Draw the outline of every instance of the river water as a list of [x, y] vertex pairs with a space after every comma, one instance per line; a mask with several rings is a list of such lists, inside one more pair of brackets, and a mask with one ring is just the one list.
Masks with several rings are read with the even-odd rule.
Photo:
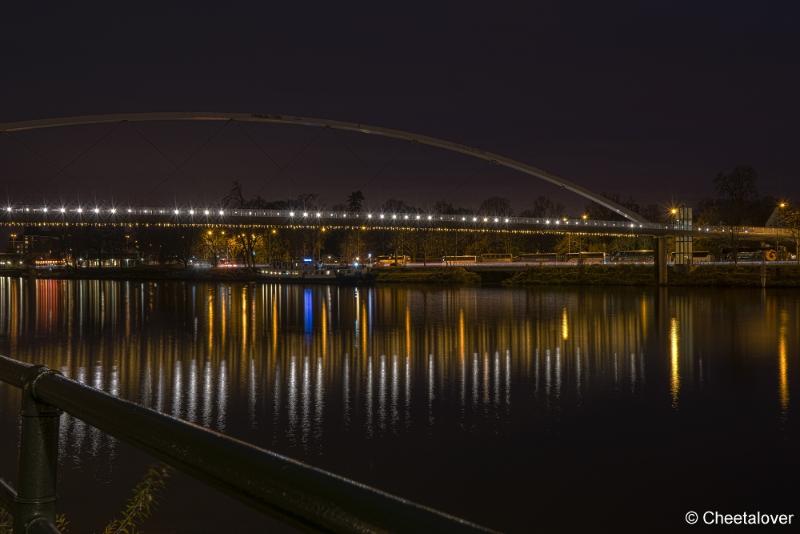
[[[684, 514], [690, 510], [799, 512], [793, 488], [800, 474], [797, 405], [799, 400], [800, 291], [621, 288], [548, 288], [534, 289], [385, 287], [367, 288], [257, 284], [32, 280], [0, 277], [0, 353], [26, 361], [45, 364], [94, 387], [499, 530], [556, 532], [588, 527], [601, 531], [674, 531], [684, 526]], [[66, 415], [60, 430], [60, 503], [75, 532], [98, 531], [115, 516], [153, 459]], [[146, 532], [258, 532], [270, 526], [257, 514], [178, 473], [169, 480]], [[0, 477], [15, 480], [17, 391], [0, 384]]]

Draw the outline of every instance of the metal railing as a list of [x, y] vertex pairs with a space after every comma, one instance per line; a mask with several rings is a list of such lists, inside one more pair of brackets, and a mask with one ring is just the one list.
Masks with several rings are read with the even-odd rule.
[[340, 532], [487, 532], [483, 527], [210, 430], [169, 416], [116, 397], [68, 378], [43, 366], [29, 364], [0, 356], [0, 380], [21, 389], [22, 398], [17, 489], [0, 479], [0, 505], [13, 515], [14, 533], [58, 533], [55, 525], [59, 422], [62, 410], [106, 433], [141, 450], [256, 509], [300, 528]]

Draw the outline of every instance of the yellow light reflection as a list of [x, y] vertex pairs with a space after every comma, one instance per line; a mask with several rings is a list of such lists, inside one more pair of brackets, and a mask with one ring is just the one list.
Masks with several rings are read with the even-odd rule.
[[220, 309], [221, 323], [220, 334], [221, 342], [224, 346], [227, 336], [227, 324], [228, 306], [231, 304], [224, 290], [222, 290], [219, 297], [220, 305]]
[[670, 322], [670, 332], [669, 336], [670, 344], [670, 388], [673, 408], [677, 408], [678, 404], [680, 385], [679, 360], [679, 344], [680, 340], [679, 327], [679, 322], [677, 318], [673, 317]]
[[462, 366], [465, 355], [465, 321], [464, 312], [463, 308], [460, 308], [459, 311], [458, 326], [459, 354]]
[[207, 345], [209, 353], [213, 350], [214, 344], [214, 297], [213, 292], [209, 291], [207, 301], [207, 319], [208, 323], [207, 330], [208, 337], [207, 341]]
[[362, 354], [366, 356], [369, 354], [368, 347], [368, 334], [367, 330], [368, 326], [367, 321], [368, 317], [367, 310], [367, 304], [365, 298], [361, 303], [361, 336], [362, 336], [361, 340]]
[[780, 321], [778, 341], [779, 373], [779, 395], [781, 412], [784, 416], [788, 411], [790, 396], [789, 397], [787, 350], [787, 333], [788, 315], [785, 309], [780, 311]]
[[321, 349], [323, 358], [327, 356], [328, 334], [328, 324], [327, 309], [326, 302], [323, 301], [321, 308]]
[[406, 355], [410, 357], [411, 351], [411, 324], [410, 307], [407, 303], [405, 310], [405, 335]]
[[272, 296], [272, 309], [271, 313], [272, 333], [272, 354], [275, 354], [277, 352], [278, 340], [278, 296], [274, 294]]
[[562, 338], [565, 342], [569, 337], [568, 313], [565, 305], [562, 309], [561, 325], [562, 333]]
[[247, 352], [248, 334], [248, 326], [247, 303], [248, 303], [247, 296], [247, 286], [243, 287], [242, 286], [241, 295], [241, 345], [243, 354]]

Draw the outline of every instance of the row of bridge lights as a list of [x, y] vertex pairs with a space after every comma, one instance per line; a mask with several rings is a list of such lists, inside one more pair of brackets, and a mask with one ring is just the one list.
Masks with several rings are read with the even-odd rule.
[[[506, 217], [502, 218], [498, 217], [480, 217], [474, 216], [470, 218], [472, 222], [491, 222], [498, 223], [500, 222], [509, 223], [511, 218]], [[88, 211], [81, 207], [70, 210], [63, 206], [52, 211], [64, 214], [71, 210], [79, 215]], [[201, 210], [190, 209], [185, 212], [191, 216], [201, 214], [207, 216], [212, 216], [212, 210], [207, 209]], [[168, 213], [169, 210], [157, 209], [159, 210], [143, 209], [139, 211], [144, 214], [149, 214], [153, 213], [162, 214]], [[543, 221], [547, 225], [551, 224], [560, 225], [562, 220], [556, 219], [547, 219]], [[89, 212], [100, 215], [103, 210], [98, 207], [90, 209]], [[107, 212], [113, 215], [120, 211], [116, 208], [109, 208]], [[176, 208], [171, 211], [173, 215], [180, 215], [182, 211]], [[584, 213], [581, 217], [584, 224], [587, 224], [588, 215]], [[417, 213], [413, 218], [415, 220], [423, 220], [423, 216]], [[40, 210], [46, 214], [51, 211], [49, 207], [44, 207]], [[138, 211], [128, 207], [125, 211], [130, 214], [134, 213]], [[428, 215], [424, 218], [429, 221], [434, 221], [434, 215]], [[217, 211], [218, 216], [223, 216], [227, 213], [221, 209]], [[310, 216], [309, 212], [304, 211], [301, 215], [304, 219]], [[412, 219], [410, 215], [406, 214], [401, 216], [403, 220]], [[296, 217], [297, 213], [294, 211], [289, 211], [289, 217]], [[383, 220], [387, 218], [386, 214], [379, 214], [378, 219]], [[398, 220], [398, 214], [392, 214], [390, 218], [393, 220]], [[7, 206], [6, 211], [10, 213], [14, 210], [12, 206]], [[316, 219], [322, 217], [322, 212], [315, 212]], [[467, 222], [469, 218], [462, 215], [461, 222]], [[371, 213], [367, 213], [367, 219], [373, 219], [374, 215]], [[22, 209], [26, 212], [30, 212], [32, 208], [26, 207]], [[569, 220], [564, 217], [564, 224], [570, 224]], [[631, 228], [637, 227], [634, 223], [629, 223]], [[253, 215], [252, 211], [248, 211], [248, 215]], [[607, 225], [604, 221], [601, 225], [605, 226]], [[575, 225], [580, 223], [576, 220]], [[640, 223], [638, 227], [643, 227]], [[348, 217], [345, 213], [343, 216]], [[331, 212], [331, 216], [335, 215]]]
[[[71, 210], [64, 207], [56, 208], [52, 210], [46, 206], [40, 209], [43, 213], [47, 213], [53, 211], [64, 214]], [[71, 211], [80, 214], [87, 212], [84, 208], [78, 207]], [[88, 211], [94, 214], [100, 214], [102, 211], [98, 206]], [[119, 210], [116, 208], [110, 208], [106, 211], [110, 214], [116, 214]], [[198, 210], [190, 209], [186, 212], [190, 215], [199, 214]], [[145, 209], [140, 212], [147, 214], [156, 212], [156, 210], [152, 210]], [[211, 215], [211, 211], [207, 209], [202, 211], [203, 215], [209, 216]], [[171, 211], [175, 215], [182, 214], [178, 208]], [[13, 207], [8, 205], [6, 208], [6, 212], [13, 212]], [[130, 214], [134, 213], [136, 210], [129, 208], [125, 211]], [[222, 216], [225, 214], [224, 210], [219, 210], [218, 215]], [[158, 214], [165, 214], [166, 210], [157, 210]], [[23, 209], [26, 212], [30, 212], [31, 208], [27, 207]]]
[[[98, 206], [90, 210], [93, 214], [100, 214], [102, 210]], [[54, 210], [60, 213], [67, 213], [67, 208], [61, 207]], [[190, 215], [200, 214], [195, 209], [190, 209], [186, 212]], [[115, 214], [119, 211], [115, 208], [108, 208], [108, 214]], [[81, 207], [77, 207], [74, 212], [80, 214], [86, 211]], [[211, 210], [206, 209], [201, 212], [207, 216], [211, 216]], [[172, 214], [177, 215], [181, 215], [181, 210], [173, 209]], [[225, 216], [225, 210], [218, 210], [218, 216]], [[7, 205], [6, 212], [13, 212], [13, 207]], [[50, 211], [49, 207], [44, 207], [40, 210], [45, 213]], [[307, 212], [303, 212], [301, 217], [308, 218], [310, 213]], [[392, 214], [390, 219], [397, 220], [399, 215], [396, 214]], [[297, 215], [295, 211], [290, 211], [288, 216], [293, 217]], [[322, 213], [316, 211], [315, 217], [322, 218]], [[156, 211], [144, 209], [142, 213], [150, 213]], [[378, 219], [386, 219], [385, 214], [380, 214]], [[423, 216], [419, 215], [414, 216], [416, 220], [421, 220]], [[483, 217], [483, 222], [489, 222], [491, 218]], [[126, 213], [134, 213], [135, 210], [128, 208]], [[426, 220], [433, 220], [434, 216], [428, 215]], [[408, 214], [402, 217], [405, 221], [410, 218]], [[472, 217], [473, 222], [479, 221], [479, 217]], [[500, 218], [494, 217], [493, 222], [500, 222]], [[366, 218], [373, 219], [373, 214], [369, 213]], [[164, 214], [166, 210], [158, 210], [158, 214]], [[25, 207], [24, 212], [30, 212], [32, 209]], [[511, 221], [508, 217], [502, 220], [507, 223]], [[466, 221], [467, 217], [462, 217], [461, 220]], [[548, 225], [551, 220], [546, 220]], [[558, 219], [554, 223], [559, 224]], [[248, 213], [252, 216], [252, 211]]]

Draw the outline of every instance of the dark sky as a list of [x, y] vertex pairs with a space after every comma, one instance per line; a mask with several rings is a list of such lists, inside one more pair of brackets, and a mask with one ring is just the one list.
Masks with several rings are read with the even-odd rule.
[[[150, 11], [110, 2], [106, 10], [80, 11], [65, 3], [14, 12], [5, 7], [0, 23], [0, 122], [86, 113], [196, 110], [283, 113], [355, 121], [424, 133], [500, 152], [566, 177], [595, 190], [630, 195], [643, 202], [692, 201], [711, 193], [712, 176], [739, 163], [752, 164], [760, 173], [760, 190], [776, 196], [800, 197], [798, 130], [800, 123], [800, 9], [795, 2], [603, 2], [530, 1], [525, 9], [509, 9], [486, 2], [474, 9], [459, 3], [420, 6], [381, 2], [355, 9], [342, 2], [260, 2], [258, 7], [237, 7], [224, 1], [209, 9], [188, 3]], [[330, 206], [360, 186], [374, 206], [393, 195], [425, 207], [441, 196], [467, 205], [493, 194], [510, 197], [520, 210], [539, 194], [553, 195], [579, 210], [584, 201], [522, 176], [475, 161], [404, 143], [295, 127], [249, 126], [190, 125], [173, 123], [72, 128], [0, 137], [0, 175], [5, 195], [13, 201], [32, 201], [213, 202], [238, 178], [249, 192], [276, 198], [317, 191]], [[59, 173], [61, 169], [100, 137], [101, 143]], [[287, 169], [279, 172], [264, 153]], [[186, 161], [177, 172], [171, 165]]]

